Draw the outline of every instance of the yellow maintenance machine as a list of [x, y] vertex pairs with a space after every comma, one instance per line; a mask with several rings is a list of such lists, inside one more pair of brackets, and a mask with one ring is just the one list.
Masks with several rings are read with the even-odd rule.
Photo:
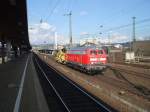
[[66, 64], [66, 56], [65, 58], [66, 54], [65, 56], [66, 50], [64, 49], [60, 49], [62, 50], [58, 50], [54, 53], [56, 54], [54, 55], [57, 62], [64, 64]]

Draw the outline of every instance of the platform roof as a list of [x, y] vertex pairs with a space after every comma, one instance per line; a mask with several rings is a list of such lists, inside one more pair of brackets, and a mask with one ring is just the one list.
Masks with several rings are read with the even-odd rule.
[[28, 28], [27, 11], [27, 7], [26, 0], [1, 0], [0, 3], [0, 41], [4, 40], [5, 41], [9, 40], [14, 42], [15, 44], [20, 45], [26, 46], [27, 48], [31, 48], [30, 46], [28, 32]]

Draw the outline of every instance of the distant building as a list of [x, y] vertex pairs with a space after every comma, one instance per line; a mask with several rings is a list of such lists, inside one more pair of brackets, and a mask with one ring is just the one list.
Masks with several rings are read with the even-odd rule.
[[65, 47], [62, 45], [57, 45], [57, 49], [63, 49]]
[[133, 50], [135, 53], [136, 54], [142, 54], [144, 56], [150, 56], [150, 40], [147, 40], [143, 41], [137, 41], [133, 42]]
[[80, 45], [85, 45], [83, 44], [89, 43], [98, 44], [98, 39], [92, 38], [88, 38], [84, 39], [80, 41]]
[[117, 48], [122, 48], [124, 47], [120, 44], [115, 44], [114, 47]]

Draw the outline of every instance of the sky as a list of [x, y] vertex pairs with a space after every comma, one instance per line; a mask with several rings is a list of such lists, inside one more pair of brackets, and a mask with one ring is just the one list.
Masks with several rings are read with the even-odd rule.
[[[136, 39], [141, 40], [146, 38], [150, 36], [150, 13], [149, 15], [150, 7], [150, 0], [27, 0], [28, 14], [29, 33], [30, 43], [35, 44], [54, 43], [54, 35], [56, 31], [58, 38], [58, 43], [65, 44], [69, 42], [69, 17], [64, 15], [69, 13], [71, 10], [72, 14], [72, 29], [73, 43], [77, 43], [86, 38], [98, 38], [102, 42], [126, 42], [132, 40], [132, 24], [133, 20], [132, 17], [136, 17], [135, 22], [135, 29]], [[127, 25], [127, 28], [122, 26]]]

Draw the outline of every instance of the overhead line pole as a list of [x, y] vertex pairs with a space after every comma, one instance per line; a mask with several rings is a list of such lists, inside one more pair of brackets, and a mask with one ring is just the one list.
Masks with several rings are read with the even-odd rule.
[[69, 16], [69, 24], [70, 34], [69, 32], [70, 36], [70, 46], [72, 46], [72, 17], [71, 19], [72, 13], [70, 11]]
[[136, 40], [135, 33], [135, 21], [136, 17], [132, 17], [133, 21], [133, 42], [137, 41]]
[[72, 45], [72, 19], [71, 15], [72, 17], [72, 12], [69, 13], [64, 15], [65, 16], [69, 16], [69, 39], [70, 37], [69, 44], [70, 48]]

